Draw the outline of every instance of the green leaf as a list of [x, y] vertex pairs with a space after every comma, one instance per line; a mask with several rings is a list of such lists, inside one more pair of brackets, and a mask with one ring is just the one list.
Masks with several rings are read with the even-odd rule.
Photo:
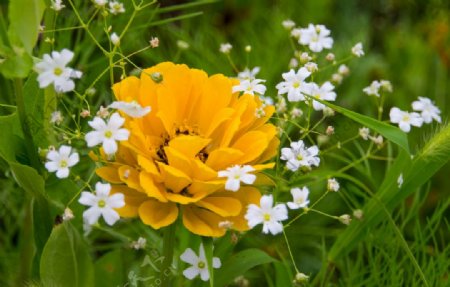
[[276, 260], [264, 252], [258, 249], [247, 249], [236, 254], [229, 258], [223, 265], [216, 273], [215, 282], [215, 286], [224, 286], [233, 281], [237, 277], [244, 274], [248, 270], [256, 266], [269, 263], [276, 262]]
[[4, 75], [4, 77], [9, 78], [25, 78], [29, 73], [32, 68], [33, 63], [32, 58], [29, 54], [20, 51], [20, 47], [16, 54], [12, 49], [6, 48], [5, 54], [0, 64], [0, 73]]
[[75, 228], [68, 222], [64, 222], [54, 228], [42, 254], [40, 266], [40, 272], [42, 283], [46, 286], [85, 287], [94, 286], [94, 282], [93, 265], [88, 250], [87, 246]]
[[384, 137], [392, 142], [396, 144], [408, 153], [410, 152], [409, 147], [407, 135], [398, 128], [377, 120], [372, 118], [349, 110], [322, 100], [314, 99], [338, 112], [351, 119], [379, 133]]
[[32, 135], [34, 144], [38, 147], [47, 147], [49, 144], [47, 140], [47, 135], [49, 127], [49, 118], [45, 118], [44, 110], [45, 106], [43, 105], [44, 97], [44, 90], [39, 88], [37, 78], [36, 80], [37, 73], [31, 73], [23, 87], [24, 100], [25, 108], [29, 125], [30, 130]]
[[7, 115], [0, 115], [0, 129], [2, 133], [0, 137], [0, 157], [7, 161], [16, 161], [16, 155], [20, 152], [19, 148], [21, 145], [21, 129], [16, 107], [12, 107], [8, 108], [2, 108], [2, 113]]
[[95, 286], [98, 287], [123, 286], [126, 279], [124, 275], [124, 270], [123, 259], [123, 255], [121, 249], [117, 249], [106, 254], [100, 258], [95, 262]]
[[40, 23], [45, 9], [45, 4], [43, 0], [16, 0], [12, 1], [9, 1], [9, 11], [10, 29], [20, 40], [27, 54], [31, 55], [33, 47], [34, 47], [38, 37]]
[[[450, 160], [450, 126], [447, 126], [433, 137], [412, 160], [406, 152], [402, 151], [391, 167], [379, 189], [363, 208], [364, 214], [364, 221], [353, 221], [351, 225], [339, 236], [328, 254], [328, 258], [332, 262], [350, 252], [357, 244], [363, 240], [370, 230], [382, 221], [386, 217], [386, 213], [389, 213], [409, 196], [425, 183], [446, 163]], [[397, 181], [401, 174], [403, 177], [403, 183], [399, 189]]]

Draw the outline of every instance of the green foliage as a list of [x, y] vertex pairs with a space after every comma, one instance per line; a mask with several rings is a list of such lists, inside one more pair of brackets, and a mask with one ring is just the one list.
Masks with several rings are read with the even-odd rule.
[[84, 241], [75, 228], [69, 223], [66, 222], [54, 227], [49, 239], [43, 250], [40, 266], [40, 270], [41, 279], [44, 285], [49, 287], [54, 286], [87, 287], [94, 286], [94, 270], [92, 262]]

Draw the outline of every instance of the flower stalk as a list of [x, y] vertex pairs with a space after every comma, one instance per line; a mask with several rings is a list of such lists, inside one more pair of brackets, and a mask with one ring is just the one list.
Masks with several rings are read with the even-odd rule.
[[172, 224], [165, 228], [163, 236], [163, 259], [160, 277], [161, 283], [161, 287], [166, 287], [170, 286], [170, 276], [169, 278], [170, 273], [166, 272], [170, 268], [173, 258], [175, 243], [175, 234], [176, 224]]

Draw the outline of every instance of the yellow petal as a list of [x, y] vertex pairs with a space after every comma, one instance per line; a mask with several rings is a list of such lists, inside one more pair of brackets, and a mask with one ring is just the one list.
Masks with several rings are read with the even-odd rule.
[[196, 159], [191, 161], [192, 174], [192, 178], [201, 181], [206, 181], [211, 180], [217, 177], [217, 172], [199, 160]]
[[183, 172], [171, 166], [158, 162], [157, 163], [161, 172], [161, 175], [163, 180], [166, 187], [166, 188], [175, 193], [179, 193], [181, 191], [190, 184], [191, 184], [192, 181], [189, 176], [188, 176]]
[[233, 144], [232, 148], [237, 149], [243, 152], [244, 154], [238, 161], [237, 163], [242, 164], [248, 163], [253, 160], [260, 156], [268, 146], [268, 141], [266, 137], [265, 133], [258, 131], [250, 131], [242, 136]]
[[98, 176], [106, 181], [110, 182], [111, 183], [122, 183], [118, 173], [118, 169], [116, 167], [108, 166], [102, 166], [104, 167], [97, 168], [95, 171]]
[[232, 197], [221, 197], [209, 196], [196, 203], [196, 205], [207, 209], [219, 215], [224, 217], [231, 216], [237, 216], [240, 212], [242, 208], [240, 201]]
[[138, 209], [141, 204], [149, 198], [143, 193], [138, 192], [126, 186], [122, 185], [112, 185], [111, 190], [111, 194], [120, 193], [124, 194], [125, 206], [116, 210], [121, 217], [134, 217], [138, 215]]
[[153, 161], [141, 155], [138, 155], [138, 163], [141, 168], [152, 175], [154, 178], [159, 179], [161, 177], [159, 172]]
[[211, 140], [207, 138], [203, 138], [199, 136], [184, 135], [180, 135], [169, 142], [169, 147], [173, 148], [183, 154], [188, 158], [193, 158], [205, 147], [206, 147]]
[[219, 237], [225, 234], [226, 230], [222, 228], [219, 228], [219, 224], [224, 218], [212, 212], [192, 205], [188, 205], [183, 208], [183, 223], [188, 230], [195, 234], [203, 236]]
[[278, 147], [280, 143], [280, 141], [278, 138], [274, 137], [269, 143], [266, 149], [260, 156], [257, 160], [253, 161], [256, 162], [264, 162], [269, 160], [276, 156], [278, 152]]
[[139, 208], [139, 215], [142, 221], [146, 224], [151, 226], [152, 228], [157, 229], [167, 226], [173, 223], [177, 219], [178, 215], [178, 209], [175, 203], [162, 203], [156, 200], [148, 200], [141, 204]]
[[166, 196], [162, 186], [154, 180], [150, 173], [144, 172], [146, 171], [141, 171], [140, 174], [140, 185], [146, 194], [150, 197], [152, 197], [158, 199], [158, 200], [163, 202], [167, 202]]
[[115, 96], [117, 100], [122, 101], [130, 102], [134, 100], [139, 100], [135, 97], [138, 95], [138, 91], [140, 86], [140, 81], [137, 77], [131, 76], [130, 76], [121, 81], [121, 82], [114, 84], [112, 88]]
[[172, 166], [177, 169], [182, 171], [187, 174], [185, 175], [191, 176], [192, 170], [190, 161], [184, 154], [169, 146], [165, 146], [164, 149], [166, 155], [170, 166]]
[[206, 165], [217, 171], [223, 170], [229, 167], [234, 164], [237, 164], [238, 159], [242, 158], [245, 154], [241, 151], [236, 149], [230, 148], [220, 148], [215, 150], [210, 153], [206, 162]]
[[140, 185], [139, 172], [135, 169], [129, 166], [124, 165], [120, 167], [118, 171], [121, 181], [131, 188], [139, 191], [143, 191]]
[[225, 108], [221, 110], [214, 116], [214, 117], [209, 125], [209, 126], [205, 134], [206, 137], [209, 137], [222, 123], [231, 118], [235, 111], [231, 108]]

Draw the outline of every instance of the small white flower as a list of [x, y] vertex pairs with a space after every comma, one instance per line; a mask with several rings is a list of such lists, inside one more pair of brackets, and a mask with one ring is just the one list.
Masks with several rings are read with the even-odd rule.
[[302, 63], [306, 63], [312, 60], [312, 57], [306, 52], [302, 52], [299, 56], [299, 58], [301, 62]]
[[284, 204], [278, 204], [273, 207], [273, 199], [272, 195], [263, 195], [260, 200], [260, 206], [253, 204], [249, 204], [245, 218], [247, 221], [250, 228], [252, 228], [259, 224], [263, 224], [263, 228], [262, 232], [266, 234], [270, 232], [273, 236], [283, 231], [283, 226], [280, 222], [288, 219], [287, 209]]
[[316, 63], [312, 62], [307, 62], [304, 66], [309, 72], [313, 73], [317, 71], [318, 71], [318, 65]]
[[261, 101], [263, 106], [273, 105], [274, 103], [273, 99], [271, 97], [267, 96], [259, 96], [259, 97]]
[[103, 118], [104, 118], [108, 117], [110, 113], [109, 114], [108, 108], [106, 108], [102, 106], [101, 105], [98, 111], [97, 110], [96, 116]]
[[343, 76], [342, 75], [338, 73], [334, 73], [333, 75], [332, 73], [331, 81], [337, 84], [340, 84], [342, 82], [343, 78]]
[[346, 225], [349, 225], [351, 223], [352, 219], [350, 215], [346, 214], [342, 215], [338, 218], [340, 222]]
[[94, 0], [94, 4], [98, 6], [99, 7], [104, 7], [108, 2], [108, 0]]
[[295, 275], [294, 282], [295, 283], [300, 285], [304, 285], [307, 282], [309, 281], [309, 276], [308, 276], [303, 273], [298, 273]]
[[[180, 257], [182, 261], [192, 265], [183, 271], [183, 275], [188, 279], [191, 280], [200, 275], [201, 280], [208, 281], [210, 277], [207, 261], [203, 244], [200, 244], [199, 252], [198, 256], [191, 248], [187, 248]], [[221, 260], [217, 257], [212, 257], [212, 267], [216, 269], [221, 267]]]
[[256, 75], [260, 72], [260, 67], [255, 67], [251, 70], [250, 70], [247, 68], [244, 69], [244, 71], [238, 73], [238, 79], [243, 80], [251, 80], [255, 79]]
[[330, 191], [336, 192], [339, 191], [340, 187], [339, 182], [334, 178], [330, 178], [332, 179], [328, 179], [327, 184], [327, 189]]
[[311, 51], [316, 52], [320, 52], [324, 49], [331, 49], [333, 44], [333, 40], [330, 36], [330, 31], [323, 25], [317, 25], [309, 24], [308, 28], [304, 29], [300, 29], [300, 33], [299, 44], [308, 45]]
[[114, 32], [113, 32], [110, 37], [110, 39], [113, 44], [113, 45], [118, 46], [120, 43], [120, 37]]
[[73, 211], [69, 208], [65, 208], [64, 212], [62, 217], [63, 221], [69, 221], [73, 219], [74, 217]]
[[327, 126], [326, 132], [325, 133], [329, 136], [333, 135], [335, 132], [335, 128], [332, 126]]
[[363, 89], [363, 92], [370, 96], [372, 95], [373, 96], [380, 97], [379, 90], [381, 86], [380, 82], [376, 81], [373, 81], [370, 86], [367, 87]]
[[343, 76], [344, 76], [348, 75], [350, 71], [347, 65], [343, 64], [341, 64], [338, 69], [338, 73]]
[[177, 40], [177, 42], [176, 43], [178, 48], [182, 50], [185, 50], [189, 48], [191, 46], [188, 43], [182, 40]]
[[299, 168], [304, 167], [309, 170], [313, 166], [319, 166], [320, 162], [320, 158], [318, 156], [319, 150], [317, 146], [314, 146], [307, 148], [302, 140], [297, 141], [299, 142], [291, 142], [291, 148], [282, 148], [281, 153], [281, 159], [287, 161], [286, 165], [289, 170], [293, 171], [297, 171]]
[[86, 134], [85, 139], [87, 143], [88, 147], [92, 147], [101, 144], [105, 153], [108, 155], [114, 155], [118, 148], [116, 141], [124, 141], [128, 139], [130, 133], [127, 129], [121, 128], [125, 121], [118, 113], [114, 113], [106, 124], [102, 118], [96, 117], [91, 121], [87, 123], [96, 131], [92, 131]]
[[287, 19], [283, 21], [282, 24], [282, 25], [285, 29], [290, 30], [295, 27], [295, 22], [289, 19]]
[[383, 91], [390, 92], [390, 94], [393, 90], [393, 88], [391, 82], [387, 80], [381, 80], [380, 83], [380, 85], [383, 90]]
[[278, 113], [282, 113], [286, 111], [287, 107], [287, 105], [286, 100], [282, 97], [278, 96], [278, 98], [277, 102], [275, 106], [276, 106], [276, 109]]
[[331, 108], [327, 107], [324, 107], [322, 111], [323, 111], [323, 115], [326, 117], [330, 117], [335, 115], [335, 111]]
[[291, 111], [291, 115], [293, 119], [294, 118], [301, 117], [303, 115], [303, 111], [301, 109], [297, 108], [293, 108]]
[[292, 37], [298, 40], [300, 38], [301, 34], [301, 29], [299, 28], [296, 28], [292, 29], [290, 34], [291, 36]]
[[440, 114], [441, 112], [439, 108], [434, 105], [432, 101], [428, 98], [423, 97], [419, 97], [419, 100], [412, 103], [412, 106], [413, 110], [420, 112], [424, 122], [426, 123], [430, 123], [434, 120], [438, 121], [436, 122], [441, 123], [441, 119]]
[[50, 56], [49, 54], [44, 54], [43, 58], [44, 59], [35, 64], [34, 68], [37, 72], [39, 74], [37, 79], [39, 83], [40, 88], [44, 88], [48, 86], [53, 83], [54, 87], [57, 92], [67, 92], [72, 91], [75, 87], [74, 81], [70, 79], [75, 78], [81, 78], [82, 74], [81, 72], [65, 66], [72, 60], [74, 54], [70, 50], [64, 49], [61, 52], [53, 51]]
[[151, 106], [143, 107], [138, 103], [136, 101], [128, 102], [120, 101], [116, 101], [109, 105], [109, 108], [112, 108], [117, 109], [123, 112], [129, 116], [135, 118], [139, 118], [143, 117], [149, 113], [150, 113], [151, 109]]
[[225, 54], [229, 54], [232, 48], [232, 45], [229, 43], [224, 43], [220, 45], [220, 49], [219, 50], [220, 52]]
[[246, 80], [241, 80], [239, 85], [234, 86], [232, 87], [232, 91], [233, 93], [238, 92], [243, 92], [244, 94], [248, 94], [253, 95], [256, 93], [262, 95], [266, 92], [266, 87], [262, 84], [261, 83], [266, 81], [264, 80], [258, 79], [254, 79], [252, 80], [248, 79]]
[[353, 215], [356, 219], [361, 220], [363, 219], [364, 215], [364, 214], [363, 210], [359, 209], [357, 209], [353, 211]]
[[154, 48], [158, 47], [159, 45], [159, 38], [157, 37], [152, 37], [150, 41], [149, 42], [151, 47]]
[[363, 46], [361, 42], [358, 43], [352, 47], [351, 51], [353, 52], [351, 53], [357, 57], [360, 57], [364, 55], [364, 53]]
[[56, 176], [59, 178], [67, 178], [70, 172], [69, 168], [75, 165], [79, 162], [79, 155], [75, 152], [71, 153], [72, 149], [70, 146], [62, 145], [59, 149], [59, 151], [51, 150], [48, 152], [46, 157], [48, 161], [45, 164], [46, 169], [50, 172], [56, 172]]
[[56, 111], [51, 113], [50, 123], [58, 125], [62, 123], [63, 119], [63, 117], [60, 111]]
[[400, 189], [403, 184], [403, 173], [401, 173], [398, 178], [397, 181], [398, 186]]
[[327, 61], [332, 62], [335, 60], [335, 55], [332, 53], [328, 53], [325, 58]]
[[109, 2], [109, 11], [114, 15], [116, 15], [120, 13], [124, 13], [125, 11], [124, 5], [121, 3], [117, 1], [111, 1], [113, 2]]
[[297, 59], [295, 58], [291, 58], [288, 66], [289, 66], [290, 69], [294, 69], [298, 67], [299, 63]]
[[121, 218], [115, 209], [125, 206], [124, 195], [121, 193], [116, 193], [110, 196], [111, 185], [108, 183], [103, 185], [101, 182], [97, 182], [95, 188], [95, 194], [91, 193], [92, 192], [83, 191], [79, 200], [82, 205], [91, 206], [87, 210], [83, 212], [83, 217], [87, 222], [88, 224], [92, 225], [98, 222], [98, 219], [102, 216], [107, 224], [111, 226], [118, 220]]
[[287, 202], [288, 207], [291, 209], [296, 209], [303, 208], [307, 207], [310, 202], [308, 198], [309, 194], [309, 189], [306, 187], [301, 188], [303, 189], [298, 188], [294, 188], [290, 191], [292, 195], [293, 199], [293, 201], [291, 202]]
[[146, 245], [147, 241], [145, 238], [141, 237], [139, 237], [137, 241], [135, 241], [131, 242], [130, 246], [132, 246], [130, 247], [136, 250], [143, 249], [144, 249]]
[[218, 177], [227, 177], [227, 180], [225, 184], [225, 189], [236, 192], [240, 189], [240, 183], [242, 182], [246, 184], [253, 184], [256, 179], [256, 175], [249, 173], [256, 170], [252, 166], [248, 165], [240, 166], [241, 165], [236, 165], [223, 170], [218, 172]]
[[390, 120], [392, 123], [396, 123], [398, 124], [400, 129], [405, 132], [409, 132], [411, 128], [411, 124], [413, 126], [419, 127], [423, 125], [423, 120], [420, 114], [413, 112], [411, 113], [404, 111], [401, 110], [396, 107], [395, 107], [390, 110]]
[[368, 140], [370, 132], [370, 130], [366, 127], [361, 128], [359, 130], [359, 134], [364, 140]]
[[66, 6], [62, 4], [62, 0], [52, 0], [50, 8], [58, 12], [62, 10], [62, 9]]
[[[331, 101], [335, 101], [336, 97], [336, 93], [334, 91], [334, 86], [328, 81], [324, 83], [320, 87], [316, 84], [312, 82], [309, 86], [309, 88], [306, 92], [306, 94], [310, 95], [312, 98], [322, 100]], [[319, 111], [324, 109], [325, 105], [317, 101], [313, 100], [313, 106], [314, 110]]]
[[292, 68], [289, 72], [281, 74], [285, 81], [279, 83], [275, 86], [278, 90], [278, 94], [282, 95], [283, 94], [287, 94], [288, 101], [293, 102], [303, 101], [305, 99], [303, 93], [308, 92], [309, 84], [305, 82], [305, 79], [309, 77], [311, 74], [306, 68], [302, 67], [296, 73]]
[[381, 135], [376, 136], [378, 137], [369, 136], [369, 139], [378, 146], [380, 147], [383, 143], [384, 139]]

